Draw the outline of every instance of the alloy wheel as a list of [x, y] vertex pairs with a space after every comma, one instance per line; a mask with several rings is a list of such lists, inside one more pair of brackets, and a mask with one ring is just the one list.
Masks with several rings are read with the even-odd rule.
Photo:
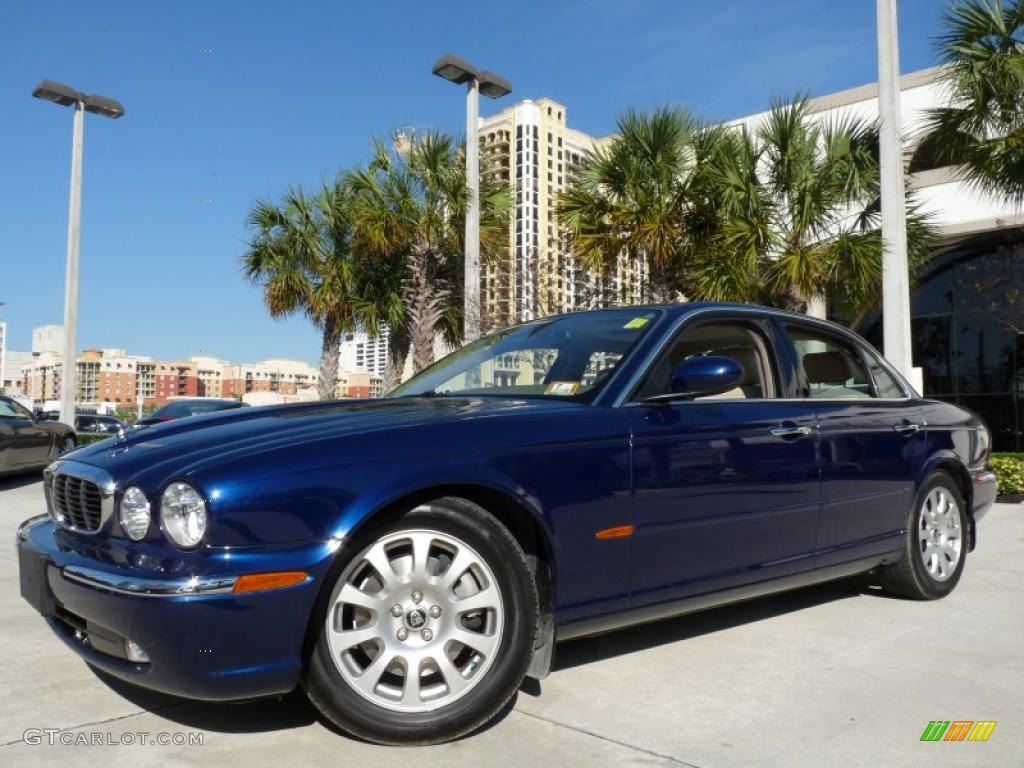
[[919, 553], [922, 563], [929, 574], [936, 581], [946, 581], [954, 574], [961, 559], [963, 542], [960, 521], [960, 512], [956, 499], [949, 490], [941, 486], [937, 486], [928, 493], [920, 510], [918, 530]]
[[387, 710], [409, 713], [432, 711], [464, 697], [486, 674], [499, 650], [505, 616], [500, 591], [490, 565], [458, 537], [438, 531], [418, 529], [393, 533], [380, 538], [354, 558], [342, 574], [332, 596], [326, 620], [327, 637], [332, 659], [343, 679], [362, 697]]

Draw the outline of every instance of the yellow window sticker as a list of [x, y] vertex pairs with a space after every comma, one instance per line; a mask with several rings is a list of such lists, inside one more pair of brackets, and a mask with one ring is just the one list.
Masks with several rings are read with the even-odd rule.
[[556, 381], [548, 384], [545, 390], [545, 394], [550, 395], [570, 396], [576, 393], [581, 383], [577, 381]]
[[643, 327], [649, 321], [649, 317], [636, 317], [628, 322], [624, 327], [624, 329], [638, 329]]

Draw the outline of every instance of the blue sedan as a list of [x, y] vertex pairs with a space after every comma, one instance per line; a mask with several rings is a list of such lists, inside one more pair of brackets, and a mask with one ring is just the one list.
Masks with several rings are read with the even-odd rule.
[[545, 318], [496, 333], [453, 353], [380, 400], [311, 403], [216, 413], [158, 425], [78, 449], [52, 464], [45, 473], [46, 514], [24, 522], [18, 533], [22, 593], [70, 648], [92, 665], [140, 686], [198, 699], [225, 700], [286, 693], [299, 685], [326, 716], [352, 734], [384, 744], [434, 743], [462, 736], [490, 720], [512, 697], [526, 675], [547, 676], [558, 641], [869, 571], [893, 593], [926, 601], [951, 593], [976, 542], [976, 524], [995, 499], [995, 479], [987, 465], [991, 436], [976, 416], [960, 407], [923, 398], [864, 340], [840, 326], [770, 309], [717, 303], [610, 309]]

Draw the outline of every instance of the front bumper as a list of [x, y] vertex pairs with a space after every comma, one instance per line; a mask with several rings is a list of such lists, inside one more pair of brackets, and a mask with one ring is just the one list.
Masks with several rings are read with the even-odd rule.
[[[118, 544], [70, 533], [43, 516], [27, 521], [18, 529], [17, 540], [22, 593], [68, 646], [91, 664], [119, 678], [150, 689], [189, 698], [212, 700], [228, 700], [286, 693], [298, 684], [307, 625], [321, 584], [337, 545], [319, 543], [303, 547], [219, 553], [205, 557], [151, 559], [146, 567], [131, 566], [112, 556]], [[237, 574], [302, 570], [311, 576], [302, 584], [260, 592], [236, 593], [229, 591]], [[129, 638], [149, 656], [148, 664], [131, 661], [124, 647]]]

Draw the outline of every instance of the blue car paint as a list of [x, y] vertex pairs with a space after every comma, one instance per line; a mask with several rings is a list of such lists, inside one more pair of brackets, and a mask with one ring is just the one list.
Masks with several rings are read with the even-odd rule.
[[[196, 698], [229, 699], [288, 691], [298, 682], [310, 617], [339, 555], [380, 509], [420, 492], [474, 489], [512, 499], [535, 519], [550, 553], [554, 574], [553, 614], [562, 638], [848, 572], [897, 558], [909, 502], [928, 472], [941, 464], [965, 477], [969, 505], [978, 517], [995, 497], [985, 471], [980, 421], [961, 407], [924, 400], [815, 401], [798, 398], [795, 354], [776, 314], [727, 305], [689, 304], [659, 309], [647, 332], [590, 405], [549, 399], [413, 398], [302, 404], [217, 413], [159, 425], [77, 450], [70, 458], [104, 467], [122, 489], [135, 483], [153, 500], [169, 482], [184, 478], [205, 495], [210, 513], [209, 545], [188, 553], [169, 545], [155, 524], [139, 544], [114, 535], [78, 535], [45, 519], [27, 523], [18, 534], [21, 557], [43, 559], [52, 596], [69, 612], [141, 643], [153, 661], [140, 666], [92, 651], [68, 633], [66, 624], [49, 619], [71, 647], [101, 668], [147, 687]], [[655, 406], [629, 402], [630, 392], [666, 340], [695, 322], [738, 316], [760, 324], [776, 362], [781, 400], [691, 402]], [[313, 578], [303, 585], [260, 593], [135, 597], [69, 581], [61, 569], [84, 564], [116, 574], [168, 579], [305, 569]], [[792, 443], [766, 437], [771, 425], [809, 425], [811, 435]], [[889, 419], [920, 418], [926, 427], [914, 437], [894, 439]], [[635, 524], [632, 539], [596, 540], [595, 530]]]

